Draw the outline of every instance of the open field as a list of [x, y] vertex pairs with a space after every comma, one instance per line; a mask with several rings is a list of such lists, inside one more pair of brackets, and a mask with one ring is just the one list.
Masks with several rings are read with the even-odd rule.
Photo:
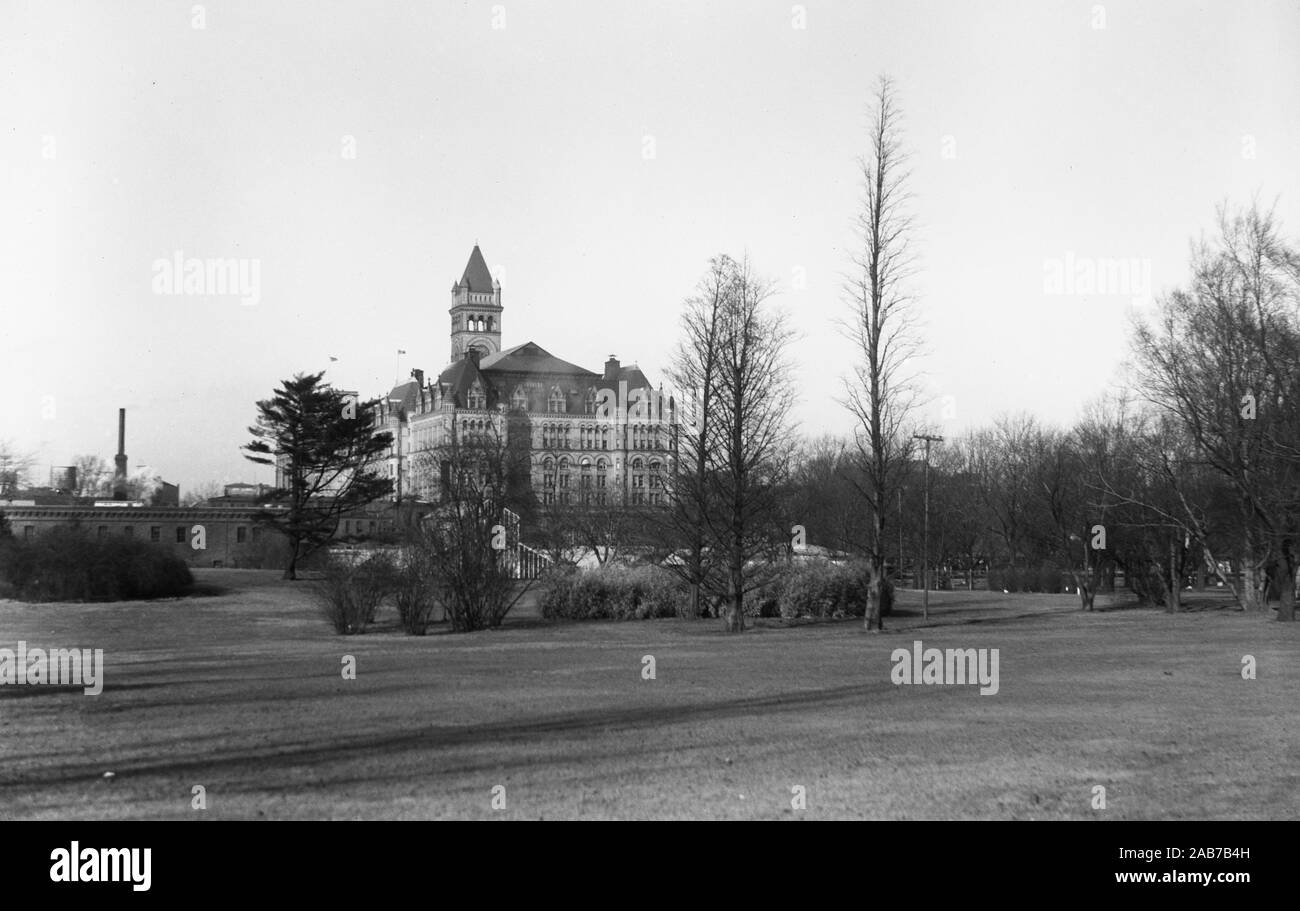
[[[1300, 810], [1300, 627], [1199, 602], [1178, 617], [1116, 603], [1099, 613], [1081, 614], [1074, 596], [933, 593], [930, 625], [921, 626], [918, 593], [904, 591], [886, 634], [865, 634], [856, 620], [787, 626], [767, 619], [739, 638], [723, 635], [716, 620], [546, 624], [522, 609], [500, 631], [404, 637], [385, 606], [380, 625], [360, 638], [335, 636], [310, 602], [302, 583], [283, 583], [275, 572], [207, 570], [198, 574], [208, 594], [174, 601], [109, 605], [0, 603], [0, 646], [103, 648], [106, 667], [103, 694], [88, 698], [78, 688], [0, 686], [0, 818], [646, 818], [1296, 818]], [[982, 697], [976, 686], [892, 685], [890, 653], [919, 637], [928, 647], [1000, 649], [1000, 692]], [[1258, 680], [1242, 680], [1240, 659], [1248, 653], [1258, 660]], [[192, 786], [206, 787], [208, 810], [190, 809]], [[341, 679], [343, 655], [356, 656], [357, 680]], [[807, 810], [791, 809], [791, 787], [806, 787]], [[1107, 788], [1107, 810], [1091, 809], [1092, 787]], [[506, 787], [506, 809], [490, 808], [495, 785]], [[656, 658], [656, 680], [640, 676], [645, 654]]]

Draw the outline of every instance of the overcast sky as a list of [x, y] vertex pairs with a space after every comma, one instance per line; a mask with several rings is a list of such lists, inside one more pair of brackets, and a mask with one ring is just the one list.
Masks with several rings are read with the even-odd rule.
[[[804, 432], [847, 432], [849, 416], [835, 401], [853, 354], [836, 329], [860, 192], [855, 160], [865, 149], [865, 108], [878, 73], [893, 75], [904, 112], [921, 269], [915, 287], [926, 324], [934, 424], [947, 433], [1017, 410], [1067, 424], [1118, 375], [1131, 311], [1186, 277], [1188, 240], [1211, 227], [1217, 202], [1276, 198], [1287, 233], [1300, 234], [1300, 4], [1293, 2], [759, 2], [208, 2], [6, 2], [0, 3], [0, 436], [38, 455], [40, 471], [87, 451], [113, 456], [118, 406], [128, 408], [128, 456], [186, 489], [205, 481], [272, 480], [240, 455], [255, 406], [286, 375], [326, 367], [332, 383], [376, 396], [413, 366], [435, 373], [449, 360], [448, 295], [476, 240], [503, 288], [505, 346], [530, 341], [596, 371], [611, 352], [661, 380], [682, 304], [715, 253], [749, 254], [803, 332], [796, 348]], [[156, 260], [240, 258], [259, 294], [155, 294]], [[1053, 269], [1111, 259], [1137, 262], [1129, 287], [1050, 289]]]

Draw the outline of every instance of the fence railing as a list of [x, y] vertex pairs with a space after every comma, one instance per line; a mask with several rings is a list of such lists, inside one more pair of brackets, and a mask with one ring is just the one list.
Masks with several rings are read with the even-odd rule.
[[507, 550], [507, 559], [509, 563], [511, 579], [536, 579], [553, 563], [552, 558], [520, 542], [515, 544]]

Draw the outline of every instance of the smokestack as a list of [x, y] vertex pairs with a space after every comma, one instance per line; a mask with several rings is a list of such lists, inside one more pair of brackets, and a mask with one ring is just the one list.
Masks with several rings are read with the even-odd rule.
[[125, 408], [119, 408], [119, 440], [118, 451], [114, 459], [115, 465], [113, 497], [117, 500], [125, 500], [127, 496], [127, 458], [124, 447], [125, 435]]

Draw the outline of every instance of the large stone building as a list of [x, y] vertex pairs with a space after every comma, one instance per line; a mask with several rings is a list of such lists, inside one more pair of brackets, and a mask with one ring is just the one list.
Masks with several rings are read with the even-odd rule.
[[479, 247], [475, 245], [461, 279], [452, 285], [450, 315], [450, 363], [434, 378], [426, 380], [423, 370], [412, 370], [412, 379], [395, 387], [379, 407], [378, 424], [394, 436], [388, 467], [399, 497], [435, 501], [440, 474], [437, 453], [458, 435], [493, 430], [510, 444], [519, 445], [518, 434], [526, 434], [532, 493], [538, 502], [598, 506], [663, 504], [666, 480], [676, 468], [677, 404], [653, 384], [635, 364], [624, 366], [612, 354], [599, 373], [560, 359], [532, 341], [502, 349], [503, 309], [501, 284], [492, 277]]

